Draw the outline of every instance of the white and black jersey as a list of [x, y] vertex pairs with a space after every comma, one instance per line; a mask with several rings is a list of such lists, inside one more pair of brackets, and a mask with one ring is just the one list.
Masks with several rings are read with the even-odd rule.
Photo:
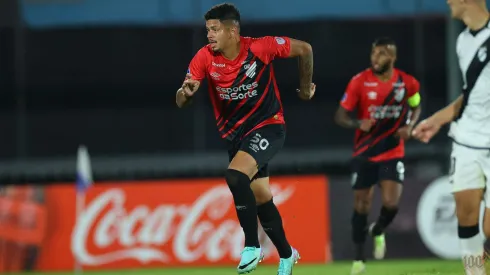
[[490, 24], [487, 25], [478, 31], [464, 30], [459, 36], [457, 42], [457, 52], [459, 63], [463, 78], [463, 90], [464, 100], [459, 115], [451, 125], [449, 135], [456, 143], [468, 147], [486, 149], [490, 149], [490, 55], [489, 51], [490, 47]]

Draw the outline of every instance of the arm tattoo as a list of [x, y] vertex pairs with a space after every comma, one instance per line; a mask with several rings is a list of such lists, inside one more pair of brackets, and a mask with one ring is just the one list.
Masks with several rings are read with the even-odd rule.
[[313, 52], [308, 52], [307, 54], [299, 56], [299, 63], [300, 85], [300, 89], [306, 88], [309, 89], [312, 82], [313, 70]]

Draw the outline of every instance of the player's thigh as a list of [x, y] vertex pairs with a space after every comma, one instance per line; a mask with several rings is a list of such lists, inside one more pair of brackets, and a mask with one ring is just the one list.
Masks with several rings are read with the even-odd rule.
[[[269, 163], [269, 162], [282, 148], [284, 144], [286, 132], [285, 131], [284, 125], [278, 124], [273, 124], [271, 125], [267, 125], [253, 131], [241, 141], [239, 150], [237, 154], [230, 164], [230, 169], [235, 169], [241, 165], [246, 165], [243, 163], [238, 163], [234, 160], [239, 156], [246, 155], [253, 159], [253, 169], [249, 168], [247, 169], [255, 172], [251, 175], [251, 179], [259, 171]], [[245, 164], [249, 165], [249, 161]]]
[[483, 218], [483, 223], [482, 227], [483, 229], [484, 235], [488, 240], [490, 237], [490, 209], [489, 207], [485, 207], [484, 209]]
[[451, 162], [450, 181], [456, 204], [456, 214], [460, 225], [472, 225], [478, 222], [479, 219], [480, 205], [483, 198], [483, 192], [486, 185], [485, 179], [480, 160], [482, 154], [481, 150], [478, 150], [462, 146], [457, 144], [453, 144], [453, 149], [451, 155]]
[[229, 144], [228, 154], [230, 163], [227, 169], [231, 169], [239, 171], [247, 175], [251, 179], [256, 174], [257, 170], [256, 166], [256, 162], [254, 158], [248, 154], [240, 151], [241, 141], [239, 142], [234, 142]]
[[[251, 187], [251, 188], [254, 194], [256, 201], [256, 205], [261, 205], [270, 201], [273, 197], [270, 187], [269, 177], [267, 176], [261, 176], [257, 177], [257, 176], [252, 180]], [[257, 174], [261, 174], [260, 170]], [[261, 169], [262, 170], [265, 168]]]
[[254, 157], [248, 153], [243, 151], [238, 151], [233, 158], [230, 163], [228, 167], [228, 169], [239, 171], [245, 174], [251, 179], [252, 179], [257, 172], [258, 170], [257, 163]]
[[382, 202], [384, 206], [389, 207], [397, 207], [399, 202], [400, 197], [402, 192], [402, 185], [404, 180], [405, 174], [405, 168], [404, 163], [402, 159], [395, 159], [379, 162], [378, 171], [379, 182], [381, 189]]

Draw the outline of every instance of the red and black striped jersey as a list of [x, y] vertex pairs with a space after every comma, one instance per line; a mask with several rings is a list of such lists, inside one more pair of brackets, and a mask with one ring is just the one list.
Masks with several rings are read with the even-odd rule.
[[290, 39], [286, 37], [277, 37], [268, 36], [259, 38], [241, 37], [240, 43], [241, 47], [239, 56], [233, 60], [226, 59], [219, 53], [214, 53], [208, 44], [199, 50], [190, 63], [188, 71], [193, 79], [200, 81], [207, 77], [209, 85], [209, 94], [214, 110], [214, 114], [221, 137], [230, 141], [242, 138], [252, 131], [269, 124], [285, 124], [283, 110], [272, 64], [274, 58], [287, 58], [290, 53]]
[[405, 126], [409, 118], [410, 108], [407, 102], [407, 99], [419, 92], [420, 84], [414, 77], [395, 68], [392, 78], [389, 81], [383, 82], [373, 73], [371, 69], [367, 69], [352, 78], [348, 85], [340, 104], [345, 109], [349, 111], [357, 111], [357, 119], [372, 119], [376, 122], [369, 132], [364, 132], [360, 130], [356, 130], [354, 143], [354, 150], [353, 157], [362, 156], [374, 161], [380, 161], [404, 157], [404, 141], [395, 136], [396, 132], [400, 127]]

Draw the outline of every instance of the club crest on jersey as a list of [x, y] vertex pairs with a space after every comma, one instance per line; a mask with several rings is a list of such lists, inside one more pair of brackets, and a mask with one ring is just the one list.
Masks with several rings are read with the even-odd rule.
[[276, 37], [275, 39], [277, 43], [277, 44], [281, 45], [285, 44], [285, 39], [284, 39], [280, 37]]
[[210, 74], [213, 79], [218, 80], [220, 79], [218, 78], [222, 75], [218, 74], [220, 73], [214, 72]]
[[478, 58], [480, 62], [484, 62], [487, 58], [487, 48], [486, 46], [482, 46], [481, 49], [480, 47], [477, 53]]
[[375, 91], [371, 91], [367, 93], [368, 99], [372, 100], [376, 100], [377, 96], [377, 93]]
[[403, 88], [400, 88], [395, 90], [395, 94], [394, 98], [397, 102], [401, 102], [404, 99], [406, 91], [405, 88], [401, 87]]
[[[256, 72], [257, 63], [255, 62], [250, 65], [245, 65], [244, 68], [245, 69], [247, 70], [245, 74], [246, 74], [247, 77], [252, 78], [255, 76]], [[246, 67], [249, 66], [248, 68]]]

